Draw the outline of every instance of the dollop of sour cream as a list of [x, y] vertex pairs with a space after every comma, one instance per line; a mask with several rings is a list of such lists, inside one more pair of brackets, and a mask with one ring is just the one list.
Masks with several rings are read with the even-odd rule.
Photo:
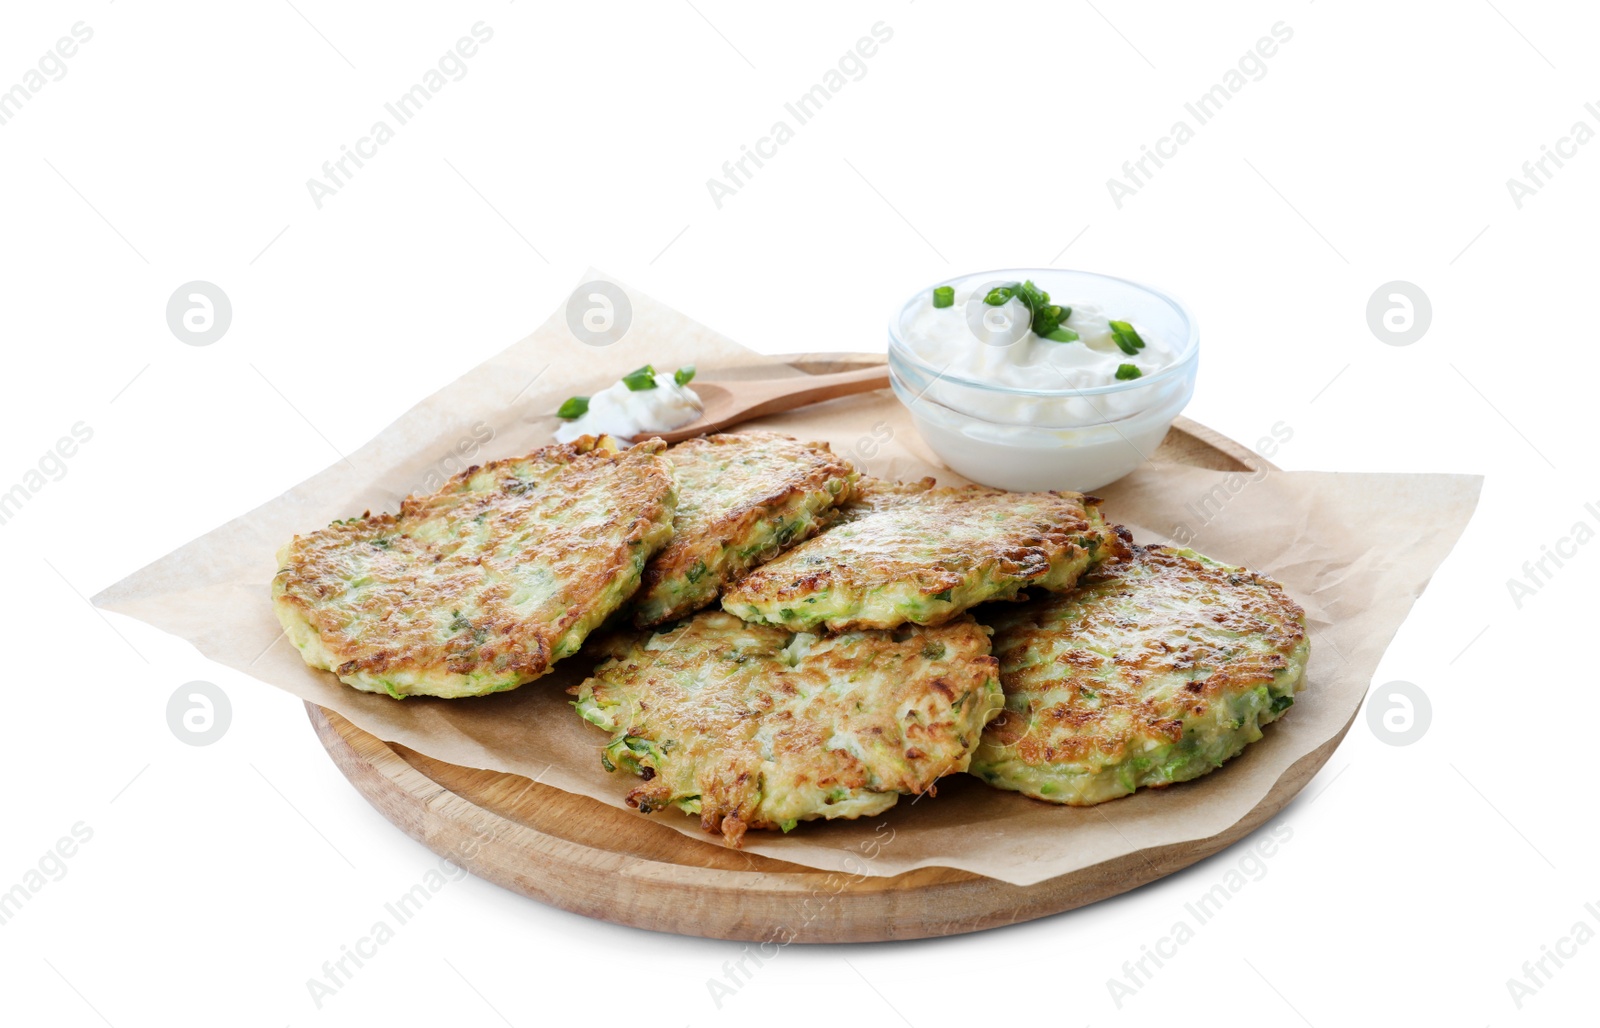
[[1078, 334], [1078, 341], [1063, 342], [1042, 338], [1031, 330], [1029, 308], [1016, 296], [999, 306], [988, 306], [969, 289], [956, 293], [952, 307], [936, 308], [930, 303], [919, 309], [904, 326], [905, 343], [921, 360], [951, 376], [1004, 387], [1049, 390], [1078, 390], [1114, 384], [1120, 367], [1132, 364], [1144, 377], [1171, 364], [1177, 356], [1169, 343], [1126, 318], [1147, 345], [1130, 356], [1117, 343], [1109, 321], [1119, 316], [1090, 302], [1051, 297], [1050, 302], [1072, 310], [1062, 325]]
[[704, 411], [701, 399], [690, 386], [677, 384], [672, 373], [656, 373], [654, 377], [656, 388], [633, 390], [622, 380], [590, 397], [587, 412], [575, 419], [563, 422], [555, 431], [556, 442], [566, 443], [585, 435], [608, 434], [625, 439], [673, 430], [694, 421]]

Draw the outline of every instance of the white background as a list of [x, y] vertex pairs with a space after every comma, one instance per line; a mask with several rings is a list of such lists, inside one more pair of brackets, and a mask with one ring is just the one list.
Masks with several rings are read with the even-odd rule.
[[[633, 4], [140, 4], [8, 5], [0, 35], [0, 90], [18, 81], [79, 20], [94, 36], [0, 131], [5, 362], [0, 491], [20, 481], [78, 421], [94, 436], [0, 533], [10, 645], [0, 891], [18, 882], [79, 821], [94, 835], [0, 932], [0, 1003], [13, 1024], [540, 1024], [601, 1017], [665, 1024], [1058, 1022], [1065, 1024], [1571, 1024], [1593, 1015], [1600, 945], [1588, 943], [1518, 1008], [1505, 982], [1595, 914], [1592, 681], [1586, 660], [1600, 547], [1584, 547], [1518, 608], [1506, 586], [1600, 502], [1592, 454], [1594, 225], [1600, 146], [1586, 145], [1518, 208], [1505, 183], [1600, 101], [1593, 11], [1543, 2], [1133, 4], [810, 4], [768, 13], [722, 0]], [[1203, 328], [1204, 364], [1190, 416], [1247, 442], [1282, 420], [1294, 436], [1275, 458], [1285, 468], [1485, 473], [1483, 506], [1373, 679], [1414, 681], [1432, 701], [1432, 727], [1412, 746], [1386, 746], [1363, 719], [1282, 822], [1292, 833], [1253, 881], [1119, 1009], [1106, 986], [1246, 856], [1253, 839], [1168, 879], [1096, 907], [1000, 931], [925, 943], [786, 950], [718, 1008], [706, 985], [741, 946], [646, 933], [567, 915], [470, 878], [453, 883], [319, 1010], [305, 986], [436, 861], [359, 798], [320, 750], [296, 699], [203, 661], [184, 643], [89, 606], [84, 597], [350, 452], [413, 403], [542, 322], [592, 264], [758, 350], [881, 349], [887, 310], [912, 290], [955, 272], [1014, 265], [1085, 267], [1166, 286], [1190, 303]], [[720, 210], [705, 187], [880, 20], [894, 38]], [[306, 186], [479, 20], [494, 38], [319, 210]], [[1106, 186], [1279, 21], [1294, 37], [1149, 183], [1117, 206]], [[232, 298], [233, 325], [214, 346], [185, 346], [166, 326], [165, 305], [178, 284], [214, 281]], [[186, 746], [166, 725], [168, 695], [192, 679], [214, 680], [232, 701], [232, 728], [213, 746]], [[1414, 346], [1387, 346], [1367, 326], [1368, 296], [1391, 279], [1417, 283], [1432, 301], [1432, 326]]]

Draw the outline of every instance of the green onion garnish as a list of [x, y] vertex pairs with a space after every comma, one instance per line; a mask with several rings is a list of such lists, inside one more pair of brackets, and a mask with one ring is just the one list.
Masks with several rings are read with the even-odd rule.
[[932, 296], [932, 304], [934, 308], [947, 308], [953, 306], [954, 300], [954, 290], [952, 286], [941, 286], [934, 288]]
[[1050, 334], [1058, 329], [1070, 310], [1057, 305], [1044, 305], [1034, 315], [1032, 321], [1032, 330], [1040, 336], [1048, 338]]
[[[1079, 340], [1079, 334], [1064, 325], [1072, 312], [1072, 307], [1043, 303], [1033, 309], [1032, 329], [1035, 334], [1042, 338], [1058, 342], [1070, 342]], [[1033, 290], [1036, 295], [1048, 301], [1048, 293]], [[1032, 282], [1024, 283], [1023, 290], [1032, 289]]]
[[696, 367], [693, 365], [688, 365], [679, 368], [674, 375], [674, 381], [677, 386], [681, 387], [686, 386], [694, 379], [696, 372]]
[[572, 396], [562, 404], [557, 413], [558, 418], [569, 420], [581, 417], [588, 412], [589, 404], [589, 398], [585, 396]]
[[1137, 379], [1141, 377], [1142, 373], [1137, 366], [1129, 363], [1124, 363], [1119, 366], [1115, 373], [1115, 379], [1125, 381]]
[[984, 301], [988, 306], [1000, 306], [1006, 304], [1014, 295], [1020, 284], [1014, 283], [993, 287], [985, 297]]
[[647, 364], [623, 377], [621, 381], [625, 384], [630, 391], [642, 391], [656, 388], [655, 371], [653, 366]]
[[1129, 323], [1125, 321], [1110, 320], [1109, 324], [1115, 341], [1120, 349], [1129, 356], [1136, 355], [1146, 344]]
[[1029, 309], [1030, 313], [1035, 315], [1048, 304], [1049, 294], [1037, 288], [1030, 279], [1016, 287], [1015, 293]]

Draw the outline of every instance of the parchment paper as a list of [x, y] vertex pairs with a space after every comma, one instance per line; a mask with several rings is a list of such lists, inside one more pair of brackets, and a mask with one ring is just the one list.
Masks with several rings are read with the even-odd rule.
[[[1214, 836], [1244, 816], [1296, 760], [1336, 736], [1356, 710], [1385, 648], [1471, 516], [1482, 480], [1472, 476], [1217, 472], [1154, 462], [1101, 493], [1107, 516], [1128, 526], [1139, 540], [1185, 542], [1215, 558], [1261, 571], [1281, 580], [1307, 611], [1313, 643], [1306, 686], [1294, 708], [1239, 758], [1201, 780], [1085, 809], [1060, 808], [990, 788], [967, 775], [947, 777], [936, 797], [905, 800], [883, 817], [860, 822], [806, 822], [789, 834], [750, 832], [746, 850], [827, 870], [886, 877], [923, 866], [950, 866], [1025, 886], [1143, 848]], [[195, 540], [103, 592], [94, 602], [187, 639], [209, 658], [342, 714], [366, 732], [454, 764], [513, 772], [617, 806], [636, 778], [602, 770], [598, 752], [608, 736], [578, 719], [564, 690], [587, 674], [592, 662], [581, 652], [543, 678], [508, 693], [472, 700], [393, 699], [358, 692], [305, 665], [281, 632], [268, 598], [276, 550], [293, 535], [366, 510], [393, 510], [406, 493], [430, 488], [466, 464], [523, 453], [551, 441], [555, 409], [568, 395], [593, 393], [644, 362], [668, 369], [695, 362], [708, 380], [723, 370], [775, 364], [623, 285], [632, 303], [632, 325], [616, 343], [598, 348], [578, 341], [560, 310], [532, 334], [418, 405], [357, 452], [267, 504]], [[927, 450], [897, 400], [885, 390], [750, 424], [826, 441], [872, 475], [962, 482]], [[667, 810], [649, 816], [696, 839], [707, 840], [696, 819]]]

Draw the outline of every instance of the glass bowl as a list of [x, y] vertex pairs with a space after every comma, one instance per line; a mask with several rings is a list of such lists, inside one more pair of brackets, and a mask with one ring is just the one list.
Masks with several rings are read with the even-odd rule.
[[[1134, 322], [1144, 337], [1161, 341], [1176, 354], [1170, 363], [1139, 378], [1083, 388], [1066, 387], [1066, 375], [1048, 363], [1026, 369], [1037, 379], [1024, 388], [963, 377], [931, 362], [907, 333], [915, 313], [931, 303], [932, 285], [917, 292], [896, 310], [889, 323], [888, 360], [894, 392], [907, 408], [921, 436], [950, 468], [974, 482], [1014, 491], [1093, 490], [1126, 475], [1150, 458], [1192, 395], [1198, 367], [1199, 337], [1195, 321], [1180, 302], [1161, 292], [1130, 281], [1084, 271], [1049, 269], [1007, 269], [975, 273], [934, 284], [954, 286], [958, 297], [973, 288], [1030, 279], [1049, 294], [1053, 303], [1093, 303], [1113, 317]], [[973, 332], [972, 346], [1011, 345]]]

